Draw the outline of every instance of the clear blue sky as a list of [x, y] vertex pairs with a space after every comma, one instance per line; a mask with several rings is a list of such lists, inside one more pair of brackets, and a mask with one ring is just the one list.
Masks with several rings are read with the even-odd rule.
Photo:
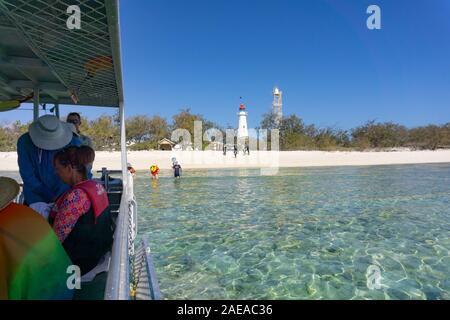
[[[446, 0], [389, 0], [279, 0], [273, 1], [250, 0], [121, 0], [121, 21], [127, 115], [146, 114], [158, 114], [169, 119], [184, 106], [224, 126], [228, 124], [236, 126], [239, 97], [243, 97], [249, 111], [249, 126], [257, 126], [262, 116], [271, 106], [273, 85], [277, 85], [284, 91], [284, 114], [298, 114], [305, 122], [348, 129], [371, 119], [399, 122], [408, 126], [414, 126], [432, 123], [441, 124], [450, 121], [450, 1]], [[369, 31], [366, 26], [366, 9], [371, 4], [378, 4], [382, 11], [382, 30]], [[103, 108], [84, 113], [92, 117], [102, 113]], [[22, 112], [5, 114], [7, 118], [26, 115]]]

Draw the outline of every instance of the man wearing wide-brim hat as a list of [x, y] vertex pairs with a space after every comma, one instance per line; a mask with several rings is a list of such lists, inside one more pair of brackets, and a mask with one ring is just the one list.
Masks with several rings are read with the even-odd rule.
[[79, 146], [81, 143], [77, 137], [73, 134], [72, 129], [67, 123], [60, 121], [56, 116], [46, 115], [41, 117], [31, 124], [27, 133], [23, 134], [19, 139], [17, 144], [18, 162], [20, 173], [24, 184], [23, 189], [25, 203], [29, 205], [39, 202], [49, 203], [54, 202], [59, 195], [69, 189], [56, 174], [53, 164], [53, 158], [56, 152], [68, 146], [73, 145]]
[[53, 230], [46, 220], [32, 209], [22, 205], [14, 203], [14, 199], [18, 196], [20, 189], [18, 184], [15, 180], [5, 177], [0, 177], [0, 300], [11, 299], [17, 300], [28, 299], [71, 299], [74, 292], [67, 288], [67, 269], [72, 263]]

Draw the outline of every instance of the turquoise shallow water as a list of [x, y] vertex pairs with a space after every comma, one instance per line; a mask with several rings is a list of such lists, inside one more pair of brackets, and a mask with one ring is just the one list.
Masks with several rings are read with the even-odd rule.
[[[175, 182], [166, 171], [158, 182], [151, 181], [145, 172], [139, 172], [134, 185], [139, 205], [139, 236], [149, 236], [162, 292], [165, 299], [450, 299], [450, 165], [398, 166], [281, 169], [278, 176], [258, 176], [259, 170], [185, 170], [183, 179]], [[372, 282], [373, 266], [380, 270], [379, 282]], [[18, 173], [7, 173], [12, 177], [16, 178]], [[380, 286], [373, 288], [374, 283]]]
[[[153, 183], [145, 173], [140, 173], [135, 183], [135, 192], [140, 206], [139, 225], [140, 235], [147, 235], [150, 241], [162, 292], [166, 299], [450, 299], [450, 165], [410, 165], [400, 166], [281, 169], [278, 176], [258, 176], [258, 170], [186, 171], [183, 179], [175, 181], [169, 177], [164, 177]], [[374, 278], [374, 267], [378, 268], [380, 277]]]

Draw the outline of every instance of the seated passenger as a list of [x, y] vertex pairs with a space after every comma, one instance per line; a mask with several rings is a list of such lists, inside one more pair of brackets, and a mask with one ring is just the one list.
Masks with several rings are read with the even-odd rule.
[[80, 267], [82, 275], [86, 274], [96, 266], [100, 260], [111, 248], [113, 235], [108, 196], [102, 185], [92, 180], [87, 180], [87, 165], [83, 149], [79, 147], [69, 147], [57, 153], [54, 159], [54, 163], [57, 174], [64, 182], [71, 186], [70, 190], [63, 194], [56, 202], [50, 214], [54, 231], [74, 264]]
[[91, 138], [85, 135], [81, 134], [80, 127], [82, 123], [80, 114], [75, 112], [71, 112], [67, 117], [66, 122], [74, 125], [77, 133], [81, 141], [82, 145], [90, 146], [93, 150], [93, 143]]
[[79, 148], [80, 160], [83, 164], [84, 162], [86, 167], [87, 173], [87, 177], [90, 181], [93, 177], [92, 172], [93, 164], [95, 160], [95, 152], [91, 147], [83, 145]]
[[55, 234], [45, 219], [28, 207], [13, 203], [19, 192], [19, 186], [15, 180], [0, 176], [0, 300], [10, 299], [19, 300], [33, 300], [72, 299], [73, 291], [69, 290], [67, 286], [68, 277], [72, 276], [66, 272], [68, 268], [72, 263]]
[[62, 181], [56, 174], [53, 165], [53, 159], [56, 152], [61, 149], [69, 145], [80, 145], [81, 143], [73, 134], [68, 124], [61, 122], [56, 116], [46, 115], [41, 117], [30, 125], [28, 133], [23, 134], [18, 140], [17, 147], [19, 171], [23, 181], [23, 185], [24, 200], [26, 205], [31, 205], [35, 203], [51, 203], [55, 201], [57, 197], [69, 189], [69, 186]]

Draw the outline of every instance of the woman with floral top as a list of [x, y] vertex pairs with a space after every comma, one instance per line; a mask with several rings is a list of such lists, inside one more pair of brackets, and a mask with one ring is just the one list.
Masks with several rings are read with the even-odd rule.
[[113, 233], [107, 193], [101, 184], [87, 178], [90, 164], [86, 157], [86, 147], [69, 147], [55, 154], [54, 161], [55, 170], [61, 180], [72, 187], [57, 200], [50, 216], [54, 231], [74, 264], [80, 267], [82, 276], [95, 267], [103, 256], [111, 249]]

